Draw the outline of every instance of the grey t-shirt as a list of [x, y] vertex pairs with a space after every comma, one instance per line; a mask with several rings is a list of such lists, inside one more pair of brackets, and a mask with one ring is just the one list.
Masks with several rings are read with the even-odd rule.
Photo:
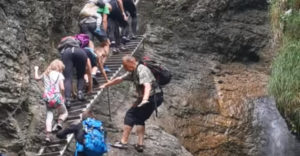
[[142, 97], [144, 92], [144, 88], [143, 84], [148, 83], [150, 83], [152, 87], [151, 86], [151, 90], [150, 95], [154, 95], [152, 94], [157, 93], [160, 91], [156, 91], [157, 87], [156, 80], [149, 68], [141, 64], [139, 64], [136, 70], [132, 72], [128, 72], [121, 76], [123, 80], [131, 81], [135, 84], [137, 92], [140, 98], [141, 97]]

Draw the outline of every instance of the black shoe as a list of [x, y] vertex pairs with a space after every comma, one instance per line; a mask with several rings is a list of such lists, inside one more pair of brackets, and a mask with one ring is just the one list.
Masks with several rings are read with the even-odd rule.
[[99, 84], [96, 78], [96, 75], [92, 75], [93, 85], [95, 85], [95, 86]]
[[57, 126], [57, 131], [61, 130], [63, 127], [64, 126], [60, 123], [58, 123]]
[[126, 43], [131, 41], [130, 40], [128, 37], [124, 36], [122, 38], [122, 43]]
[[82, 91], [78, 91], [78, 100], [83, 101], [85, 100], [84, 95]]
[[144, 146], [142, 145], [135, 144], [137, 145], [134, 146], [138, 153], [139, 151], [140, 153], [143, 152], [144, 148]]
[[68, 110], [71, 106], [71, 100], [70, 99], [66, 99], [65, 105]]

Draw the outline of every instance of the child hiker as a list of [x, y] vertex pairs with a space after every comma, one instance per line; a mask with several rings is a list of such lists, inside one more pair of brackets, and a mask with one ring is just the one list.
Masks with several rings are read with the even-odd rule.
[[59, 115], [57, 125], [57, 129], [62, 129], [62, 124], [64, 120], [66, 120], [68, 113], [64, 103], [64, 77], [62, 73], [65, 67], [61, 60], [55, 59], [56, 60], [52, 61], [43, 74], [39, 75], [38, 73], [39, 67], [37, 66], [34, 67], [35, 71], [35, 79], [38, 80], [43, 79], [44, 83], [44, 87], [43, 100], [45, 101], [46, 105], [46, 142], [51, 142], [50, 137], [52, 130], [52, 125], [54, 113], [56, 109]]

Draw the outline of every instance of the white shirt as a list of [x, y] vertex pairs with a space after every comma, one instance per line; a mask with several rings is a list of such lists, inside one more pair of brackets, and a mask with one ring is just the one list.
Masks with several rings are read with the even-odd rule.
[[62, 81], [64, 81], [64, 75], [63, 77], [62, 73], [56, 71], [52, 71], [48, 74], [50, 75], [43, 75], [44, 85], [45, 89], [44, 87], [44, 92], [47, 92], [47, 89], [52, 86], [49, 84], [55, 85], [55, 92], [57, 93], [61, 92], [60, 91], [59, 83]]

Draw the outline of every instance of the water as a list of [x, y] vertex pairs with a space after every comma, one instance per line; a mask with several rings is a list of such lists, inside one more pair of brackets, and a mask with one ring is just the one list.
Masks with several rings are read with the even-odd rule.
[[300, 141], [296, 139], [296, 137], [290, 133], [290, 132], [285, 121], [277, 110], [274, 99], [267, 97], [259, 99], [254, 101], [254, 117], [253, 126], [258, 128], [258, 138], [261, 149], [261, 155], [266, 156], [300, 156]]

